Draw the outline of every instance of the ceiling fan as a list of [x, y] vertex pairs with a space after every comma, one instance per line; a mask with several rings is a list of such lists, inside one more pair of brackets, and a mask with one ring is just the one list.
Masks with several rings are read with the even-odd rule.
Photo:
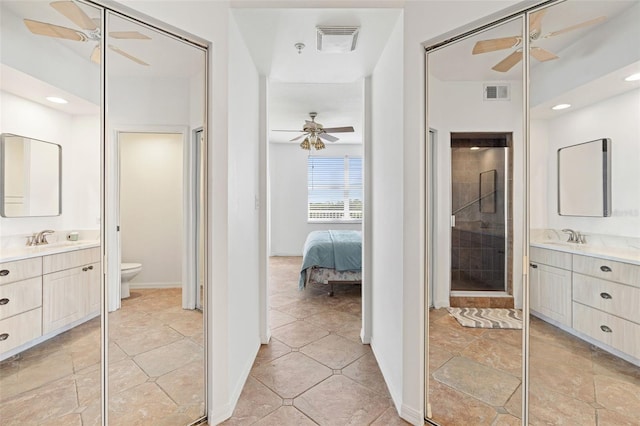
[[[23, 20], [27, 28], [34, 34], [83, 42], [90, 41], [94, 41], [98, 42], [102, 39], [99, 19], [92, 19], [79, 7], [72, 1], [55, 1], [50, 3], [50, 6], [63, 15], [84, 31], [82, 31], [29, 19]], [[109, 36], [118, 39], [127, 39], [150, 40], [150, 37], [136, 31], [119, 31], [115, 32], [109, 32]], [[149, 64], [113, 45], [107, 45], [111, 50], [141, 65], [148, 66]], [[98, 43], [91, 53], [90, 59], [95, 63], [100, 63], [101, 55], [101, 51], [100, 44]]]
[[[507, 72], [522, 60], [522, 37], [518, 36], [507, 37], [478, 41], [474, 46], [472, 52], [473, 55], [513, 48], [519, 48], [491, 68], [499, 72]], [[602, 16], [542, 35], [541, 31], [542, 19], [546, 12], [546, 8], [537, 12], [531, 14], [529, 39], [532, 43], [538, 40], [549, 38], [599, 23], [606, 20], [606, 16]], [[531, 46], [530, 53], [537, 60], [543, 62], [558, 59], [558, 56], [551, 52], [540, 47], [535, 46]]]
[[[324, 140], [330, 142], [335, 142], [340, 139], [328, 133], [354, 132], [354, 128], [351, 126], [327, 128], [324, 128], [321, 123], [315, 122], [316, 112], [310, 112], [309, 114], [311, 121], [307, 120], [306, 119], [302, 129], [303, 134], [291, 139], [291, 141], [296, 141], [304, 137], [304, 139], [299, 146], [303, 149], [310, 150], [313, 146], [317, 151], [325, 148]], [[275, 130], [273, 131], [294, 132], [300, 132], [300, 130]]]

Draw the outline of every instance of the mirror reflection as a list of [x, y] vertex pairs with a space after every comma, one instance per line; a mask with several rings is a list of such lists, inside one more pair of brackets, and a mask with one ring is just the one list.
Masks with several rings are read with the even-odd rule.
[[[587, 424], [610, 425], [637, 424], [640, 414], [640, 317], [637, 309], [640, 292], [640, 196], [638, 190], [640, 155], [639, 135], [640, 83], [624, 80], [640, 70], [640, 40], [637, 35], [637, 23], [640, 18], [640, 2], [566, 1], [542, 10], [542, 33], [558, 35], [534, 41], [534, 45], [554, 53], [557, 59], [533, 65], [531, 71], [530, 224], [530, 400], [529, 418], [531, 424]], [[603, 217], [602, 190], [602, 139], [610, 139], [611, 208], [609, 217]], [[590, 211], [564, 211], [565, 196], [588, 194], [601, 199], [586, 202]], [[572, 147], [593, 140], [595, 164], [589, 163]], [[574, 188], [566, 188], [566, 170], [583, 171]], [[556, 208], [559, 196], [561, 212]]]
[[611, 139], [600, 139], [594, 141], [568, 146], [558, 149], [558, 214], [572, 216], [609, 216], [611, 200]]
[[428, 97], [429, 123], [431, 134], [431, 162], [427, 165], [437, 177], [430, 187], [432, 203], [438, 209], [434, 213], [433, 254], [430, 294], [428, 356], [428, 401], [431, 419], [439, 424], [518, 424], [522, 415], [522, 287], [517, 259], [521, 254], [522, 230], [522, 214], [518, 207], [522, 201], [522, 191], [513, 190], [522, 186], [523, 126], [522, 85], [522, 55], [515, 45], [521, 36], [523, 20], [516, 19], [429, 53]]
[[61, 211], [60, 199], [61, 195], [61, 149], [60, 145], [10, 134], [1, 134], [0, 157], [2, 159], [3, 171], [0, 182], [1, 204], [0, 212], [3, 217], [51, 216], [59, 215]]
[[[4, 205], [4, 217], [0, 217], [0, 414], [2, 424], [101, 424], [101, 344], [100, 149], [100, 67], [90, 61], [91, 52], [100, 42], [83, 43], [77, 40], [83, 28], [75, 23], [69, 9], [59, 10], [46, 2], [1, 1], [0, 9], [0, 130], [3, 134], [4, 159], [2, 169], [5, 178], [13, 171], [22, 177], [24, 190], [22, 207]], [[74, 5], [92, 20], [100, 18], [100, 9], [80, 3], [62, 2]], [[70, 29], [56, 35], [45, 30], [53, 25]], [[16, 151], [29, 156], [32, 161], [19, 163], [14, 156]], [[10, 195], [7, 186], [12, 179], [4, 179], [5, 195]], [[33, 20], [43, 24], [34, 27]]]
[[161, 424], [188, 425], [205, 415], [205, 370], [203, 294], [205, 290], [204, 269], [204, 196], [206, 192], [204, 146], [205, 52], [201, 49], [146, 26], [109, 12], [106, 23], [109, 33], [120, 32], [137, 36], [117, 40], [117, 49], [112, 46], [106, 51], [106, 75], [108, 122], [108, 164], [113, 165], [107, 172], [108, 184], [114, 197], [108, 201], [113, 226], [108, 227], [109, 259], [116, 259], [108, 285], [109, 324], [108, 419], [111, 424]]

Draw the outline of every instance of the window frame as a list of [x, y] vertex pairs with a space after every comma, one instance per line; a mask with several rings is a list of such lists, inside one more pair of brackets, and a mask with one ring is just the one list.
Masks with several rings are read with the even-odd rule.
[[[306, 219], [308, 224], [361, 224], [363, 220], [364, 210], [364, 184], [363, 161], [363, 157], [358, 155], [344, 155], [342, 156], [309, 156], [307, 160], [307, 215]], [[343, 159], [344, 178], [343, 185], [341, 189], [344, 195], [343, 200], [343, 218], [311, 218], [310, 199], [311, 192], [309, 178], [309, 167], [313, 158], [320, 158]], [[360, 160], [361, 177], [360, 186], [362, 207], [360, 211], [362, 217], [358, 218], [344, 218], [350, 213], [349, 206], [349, 199], [348, 195], [351, 194], [351, 186], [349, 180], [350, 178], [349, 161], [353, 159]]]

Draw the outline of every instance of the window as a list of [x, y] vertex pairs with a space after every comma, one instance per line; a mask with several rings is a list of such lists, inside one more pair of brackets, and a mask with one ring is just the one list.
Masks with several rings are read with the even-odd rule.
[[363, 213], [362, 159], [358, 157], [316, 157], [308, 156], [308, 220], [312, 222], [343, 222], [348, 221], [361, 222]]

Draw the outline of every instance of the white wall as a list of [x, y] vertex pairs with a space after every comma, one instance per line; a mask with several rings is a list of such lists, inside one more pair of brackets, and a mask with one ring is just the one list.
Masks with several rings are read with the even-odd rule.
[[143, 133], [120, 133], [120, 230], [122, 262], [142, 263], [143, 269], [131, 282], [132, 287], [181, 287], [183, 227], [183, 136], [179, 134]]
[[[533, 121], [532, 126], [532, 169], [546, 176], [545, 187], [536, 192], [532, 191], [532, 205], [541, 205], [532, 214], [532, 227], [559, 229], [570, 228], [585, 234], [603, 234], [633, 237], [640, 237], [640, 119], [640, 88], [581, 109], [565, 113], [557, 118], [546, 121]], [[594, 140], [599, 138], [608, 138], [612, 140], [611, 163], [612, 213], [611, 217], [582, 217], [560, 216], [557, 212], [557, 150], [562, 147]]]
[[[308, 223], [307, 218], [308, 183], [307, 166], [309, 151], [302, 150], [297, 143], [288, 144], [280, 143], [269, 143], [270, 198], [271, 208], [270, 216], [271, 222], [270, 227], [271, 237], [270, 256], [301, 256], [305, 240], [309, 232], [316, 230], [339, 229], [350, 229], [361, 230], [363, 225], [355, 223], [348, 224], [332, 223]], [[363, 153], [362, 145], [350, 144], [327, 144], [327, 149], [319, 152], [313, 152], [314, 156], [343, 157], [346, 155], [362, 157]]]
[[371, 181], [372, 195], [369, 201], [371, 209], [371, 248], [372, 326], [371, 345], [397, 409], [401, 412], [403, 370], [402, 359], [403, 345], [402, 324], [403, 294], [403, 238], [402, 233], [403, 211], [403, 181], [402, 177], [403, 157], [402, 99], [403, 23], [401, 15], [374, 70], [371, 81], [372, 111], [372, 135], [370, 147], [371, 157]]
[[259, 79], [257, 71], [233, 17], [229, 23], [229, 163], [229, 220], [228, 224], [229, 240], [229, 277], [228, 304], [229, 314], [228, 367], [230, 400], [233, 407], [239, 397], [260, 345], [259, 294], [259, 211], [254, 199], [259, 195], [258, 177], [259, 173]]
[[[0, 218], [0, 227], [3, 238], [10, 235], [28, 235], [46, 229], [59, 231], [89, 229], [99, 228], [97, 221], [100, 216], [100, 130], [99, 116], [73, 116], [3, 91], [0, 94], [0, 133], [10, 133], [56, 143], [62, 146], [62, 215], [53, 217], [6, 218]], [[48, 241], [55, 241], [56, 237], [65, 238], [61, 235], [53, 235]]]

